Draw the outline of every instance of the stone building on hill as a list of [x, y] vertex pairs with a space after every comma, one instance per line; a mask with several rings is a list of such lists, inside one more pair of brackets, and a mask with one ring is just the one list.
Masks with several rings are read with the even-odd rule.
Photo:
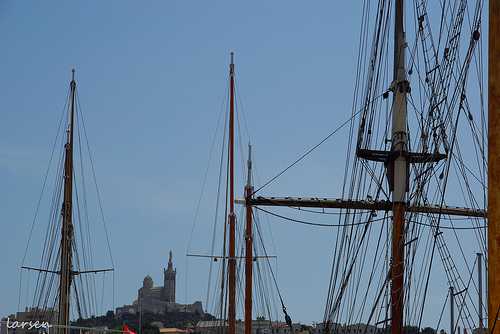
[[143, 281], [143, 285], [138, 291], [138, 299], [131, 304], [133, 305], [125, 305], [116, 309], [116, 315], [119, 316], [125, 313], [136, 313], [148, 311], [154, 313], [162, 313], [176, 311], [198, 313], [202, 315], [204, 314], [201, 301], [197, 301], [192, 304], [183, 305], [175, 303], [176, 279], [176, 269], [173, 268], [172, 255], [172, 251], [169, 252], [169, 260], [167, 269], [164, 268], [164, 282], [163, 286], [154, 287], [153, 279], [148, 274]]

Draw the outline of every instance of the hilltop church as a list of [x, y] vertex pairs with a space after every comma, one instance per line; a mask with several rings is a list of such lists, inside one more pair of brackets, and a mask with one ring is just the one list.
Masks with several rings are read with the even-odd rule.
[[176, 279], [176, 269], [173, 269], [172, 254], [172, 250], [169, 253], [169, 260], [167, 269], [164, 268], [164, 282], [163, 286], [153, 287], [153, 280], [148, 274], [143, 281], [143, 285], [138, 291], [138, 299], [131, 304], [133, 305], [125, 305], [116, 309], [116, 315], [119, 316], [125, 313], [136, 313], [148, 311], [154, 313], [162, 313], [175, 311], [186, 312], [197, 312], [202, 315], [204, 314], [202, 307], [201, 301], [197, 301], [192, 304], [183, 305], [175, 303]]

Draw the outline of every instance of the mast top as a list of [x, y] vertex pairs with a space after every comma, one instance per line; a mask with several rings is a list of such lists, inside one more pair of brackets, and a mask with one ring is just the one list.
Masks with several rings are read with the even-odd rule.
[[248, 163], [247, 161], [248, 167], [248, 171], [247, 184], [247, 188], [252, 188], [251, 179], [252, 160], [251, 157], [251, 149], [252, 147], [249, 142], [248, 147], [249, 150], [248, 155]]
[[72, 80], [70, 84], [70, 87], [74, 88], [76, 87], [75, 76], [75, 68], [73, 68], [72, 71]]
[[233, 58], [234, 54], [232, 50], [231, 52], [231, 59], [230, 70], [230, 74], [233, 75], [234, 75], [234, 67]]

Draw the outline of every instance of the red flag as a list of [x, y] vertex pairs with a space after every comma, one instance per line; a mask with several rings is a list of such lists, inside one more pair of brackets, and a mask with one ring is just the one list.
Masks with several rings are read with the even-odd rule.
[[127, 327], [124, 325], [123, 326], [123, 331], [129, 334], [138, 334], [132, 331]]

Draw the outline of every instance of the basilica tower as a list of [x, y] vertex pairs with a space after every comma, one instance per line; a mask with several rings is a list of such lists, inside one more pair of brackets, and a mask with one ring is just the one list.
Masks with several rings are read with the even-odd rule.
[[176, 269], [173, 269], [172, 256], [172, 251], [170, 251], [169, 254], [169, 260], [167, 269], [164, 269], [164, 294], [165, 298], [164, 300], [169, 303], [174, 303], [175, 301], [175, 296], [176, 274]]

